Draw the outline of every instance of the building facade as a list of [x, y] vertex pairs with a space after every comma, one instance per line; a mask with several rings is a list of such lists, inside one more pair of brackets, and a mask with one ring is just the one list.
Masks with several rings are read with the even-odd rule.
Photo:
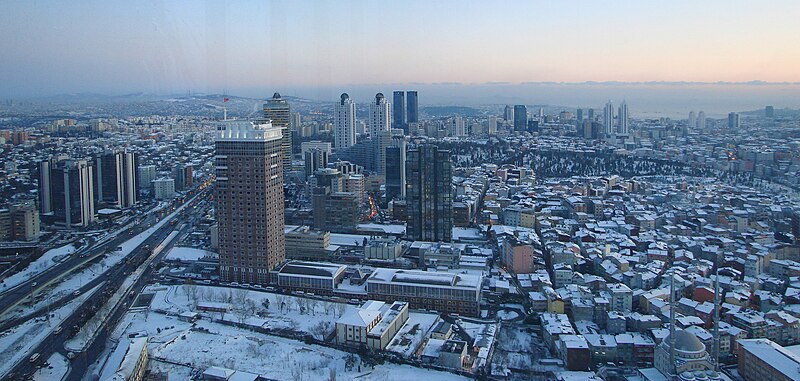
[[281, 128], [281, 146], [282, 160], [284, 173], [291, 169], [292, 157], [292, 141], [291, 118], [291, 109], [289, 103], [276, 92], [271, 99], [267, 100], [263, 106], [263, 118], [270, 122], [273, 127]]
[[411, 240], [436, 242], [438, 241], [447, 242], [451, 241], [453, 224], [452, 209], [452, 165], [449, 150], [441, 150], [435, 145], [424, 144], [408, 151], [406, 163], [406, 193], [408, 209], [407, 234]]
[[285, 259], [284, 228], [283, 210], [284, 206], [282, 157], [282, 129], [268, 124], [258, 124], [248, 121], [227, 121], [218, 126], [216, 144], [216, 174], [217, 218], [219, 225], [220, 276], [222, 280], [256, 284], [267, 284], [269, 280], [269, 271]]
[[347, 93], [342, 93], [339, 100], [334, 107], [334, 138], [335, 148], [340, 149], [351, 147], [356, 144], [355, 120], [356, 106]]

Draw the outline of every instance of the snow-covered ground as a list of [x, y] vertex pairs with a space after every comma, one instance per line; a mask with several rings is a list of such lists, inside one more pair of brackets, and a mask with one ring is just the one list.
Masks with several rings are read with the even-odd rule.
[[401, 328], [387, 347], [388, 351], [399, 353], [406, 357], [411, 357], [424, 338], [425, 338], [438, 320], [438, 315], [434, 314], [414, 312], [409, 312], [409, 318], [403, 327]]
[[24, 269], [4, 279], [0, 285], [0, 292], [4, 291], [24, 282], [33, 277], [45, 271], [61, 261], [76, 250], [75, 246], [72, 243], [67, 245], [49, 250], [36, 260], [32, 262]]
[[[239, 323], [244, 322], [249, 325], [274, 329], [285, 329], [312, 334], [319, 339], [333, 332], [336, 320], [344, 314], [354, 309], [352, 305], [250, 290], [220, 287], [196, 285], [184, 286], [150, 286], [147, 291], [155, 293], [150, 306], [152, 310], [173, 314], [179, 314], [185, 312], [199, 312], [194, 306], [205, 302], [218, 303], [231, 303], [247, 307], [224, 314], [212, 313], [210, 317]], [[265, 300], [269, 302], [267, 307]]]
[[34, 373], [33, 378], [34, 381], [61, 381], [66, 377], [70, 369], [69, 360], [59, 353], [54, 353], [47, 361], [49, 365], [38, 370]]
[[71, 314], [92, 294], [98, 289], [98, 286], [62, 307], [51, 312], [54, 317], [48, 320], [43, 317], [30, 320], [0, 334], [0, 378], [9, 372], [14, 365], [31, 355], [30, 352]]
[[[309, 345], [299, 341], [272, 336], [224, 325], [205, 319], [198, 321], [195, 326], [176, 317], [158, 313], [140, 311], [127, 314], [113, 335], [126, 336], [133, 333], [149, 336], [150, 366], [152, 371], [169, 373], [171, 379], [188, 379], [193, 369], [204, 370], [211, 366], [219, 366], [242, 371], [261, 374], [270, 378], [282, 380], [311, 380], [328, 379], [331, 372], [336, 372], [336, 380], [416, 380], [421, 379], [444, 380], [468, 380], [463, 377], [447, 373], [387, 363], [373, 368], [361, 362], [358, 356], [334, 349], [316, 345]], [[163, 360], [185, 364], [181, 366], [168, 363]]]
[[505, 310], [501, 310], [497, 312], [497, 315], [500, 319], [505, 320], [512, 320], [517, 318], [520, 316], [518, 312]]
[[173, 247], [167, 255], [166, 254], [165, 260], [196, 261], [204, 257], [217, 257], [216, 253], [211, 252], [206, 250], [188, 247]]

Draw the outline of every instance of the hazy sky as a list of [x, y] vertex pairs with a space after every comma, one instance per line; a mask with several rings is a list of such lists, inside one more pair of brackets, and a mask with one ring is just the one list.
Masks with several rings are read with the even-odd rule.
[[741, 81], [800, 82], [800, 1], [740, 1], [730, 0], [676, 1], [381, 1], [122, 1], [25, 1], [0, 2], [0, 96], [32, 96], [79, 92], [121, 93], [146, 92], [161, 94], [193, 92], [264, 94], [280, 88], [302, 88], [326, 96], [335, 89], [359, 85], [393, 86], [440, 83], [483, 84], [487, 82], [678, 81]]

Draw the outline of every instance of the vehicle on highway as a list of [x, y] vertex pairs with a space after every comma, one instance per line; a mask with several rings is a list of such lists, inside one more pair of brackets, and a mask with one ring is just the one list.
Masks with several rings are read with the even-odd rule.
[[31, 363], [35, 363], [40, 358], [40, 354], [39, 353], [35, 353], [29, 358], [29, 362]]
[[60, 334], [63, 330], [61, 326], [58, 326], [53, 332], [54, 335], [56, 335]]

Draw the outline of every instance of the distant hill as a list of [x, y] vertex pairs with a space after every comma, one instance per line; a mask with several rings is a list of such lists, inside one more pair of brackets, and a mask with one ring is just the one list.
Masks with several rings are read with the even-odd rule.
[[485, 114], [485, 112], [474, 108], [461, 106], [430, 106], [426, 107], [421, 107], [421, 112], [432, 117], [445, 117], [449, 116], [458, 115], [468, 117], [473, 117], [480, 116]]

